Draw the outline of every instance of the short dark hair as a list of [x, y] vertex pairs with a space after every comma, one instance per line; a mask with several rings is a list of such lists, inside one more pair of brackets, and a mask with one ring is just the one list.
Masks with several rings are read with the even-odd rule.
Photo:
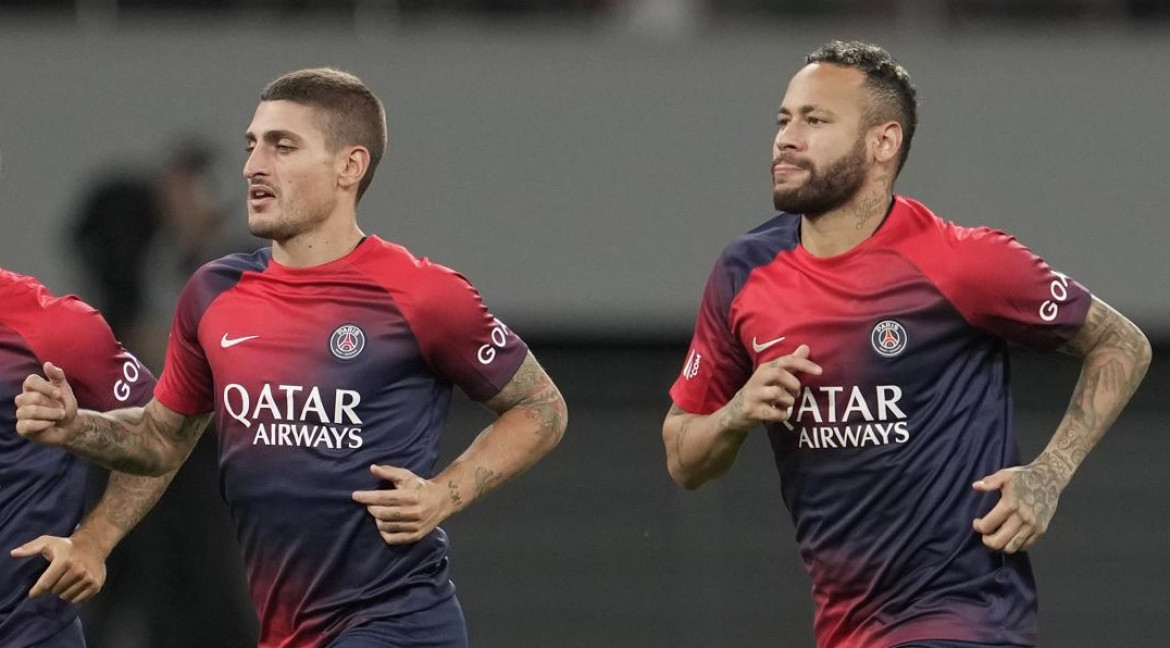
[[866, 85], [874, 100], [866, 111], [867, 127], [886, 121], [895, 121], [901, 124], [904, 135], [898, 162], [897, 172], [901, 171], [907, 159], [917, 124], [917, 92], [906, 69], [901, 65], [884, 49], [875, 45], [858, 41], [844, 42], [835, 39], [806, 56], [806, 64], [825, 63], [857, 69], [866, 76]]
[[387, 136], [385, 112], [381, 101], [357, 76], [334, 68], [324, 67], [298, 70], [281, 76], [267, 85], [261, 93], [261, 101], [287, 100], [319, 109], [323, 114], [323, 127], [328, 145], [337, 148], [356, 144], [364, 147], [370, 152], [370, 164], [359, 184], [357, 195], [358, 201], [371, 183], [375, 170], [386, 148]]

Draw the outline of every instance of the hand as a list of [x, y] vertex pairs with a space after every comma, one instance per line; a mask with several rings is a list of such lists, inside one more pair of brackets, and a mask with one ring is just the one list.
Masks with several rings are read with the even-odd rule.
[[16, 413], [16, 430], [23, 437], [45, 445], [64, 446], [74, 435], [70, 428], [76, 420], [78, 407], [76, 399], [62, 369], [47, 361], [44, 367], [46, 378], [33, 374], [24, 380], [22, 393], [15, 397]]
[[47, 593], [55, 594], [67, 602], [78, 604], [97, 594], [104, 584], [106, 577], [105, 556], [87, 543], [73, 539], [43, 535], [9, 552], [14, 558], [26, 558], [39, 554], [50, 562], [48, 566], [29, 592], [29, 598], [36, 598]]
[[807, 359], [811, 349], [806, 345], [800, 345], [793, 353], [776, 359], [759, 366], [747, 382], [728, 404], [724, 424], [728, 429], [750, 429], [763, 422], [781, 422], [788, 418], [801, 390], [802, 384], [796, 373], [801, 372], [817, 375], [822, 373], [821, 367]]
[[433, 530], [450, 514], [449, 499], [441, 487], [403, 468], [374, 465], [369, 468], [373, 474], [394, 484], [394, 489], [357, 491], [351, 495], [355, 501], [366, 505], [369, 512], [374, 518], [380, 534], [387, 544], [395, 545], [418, 542]]
[[1063, 487], [1055, 472], [1043, 463], [1034, 462], [1026, 466], [1003, 469], [974, 483], [973, 488], [980, 492], [1001, 491], [1001, 499], [989, 513], [973, 522], [974, 530], [982, 535], [983, 544], [991, 549], [1011, 554], [1027, 550], [1043, 536], [1056, 510], [1060, 493]]

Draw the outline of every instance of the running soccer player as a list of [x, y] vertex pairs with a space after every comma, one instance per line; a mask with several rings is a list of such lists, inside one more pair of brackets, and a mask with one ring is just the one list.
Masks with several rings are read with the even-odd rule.
[[88, 464], [68, 452], [31, 443], [16, 434], [14, 399], [20, 393], [26, 376], [49, 359], [60, 364], [70, 375], [78, 402], [87, 407], [107, 409], [147, 403], [155, 383], [154, 376], [116, 341], [102, 315], [75, 297], [55, 297], [35, 278], [0, 269], [0, 390], [0, 548], [0, 644], [6, 648], [85, 648], [77, 605], [96, 594], [105, 582], [105, 561], [112, 549], [157, 501], [170, 482], [174, 471], [155, 478], [112, 473], [100, 502], [80, 524], [86, 492]]
[[[18, 402], [19, 431], [33, 440], [62, 446], [112, 467], [155, 475], [181, 464], [213, 413], [218, 431], [222, 490], [236, 522], [252, 598], [261, 625], [261, 648], [361, 648], [377, 646], [467, 646], [465, 622], [448, 574], [447, 537], [438, 524], [529, 467], [559, 442], [568, 418], [563, 398], [519, 337], [487, 310], [476, 290], [460, 275], [358, 229], [355, 210], [385, 149], [386, 129], [382, 103], [357, 77], [328, 68], [290, 72], [267, 85], [247, 133], [248, 226], [254, 235], [272, 240], [272, 247], [211, 262], [193, 274], [179, 300], [163, 372], [153, 400], [142, 408], [109, 413], [79, 412], [58, 367], [46, 364], [47, 380], [31, 375]], [[435, 467], [453, 384], [500, 416], [457, 459], [438, 473]]]
[[[1046, 532], [1061, 493], [1084, 458], [1123, 409], [1145, 374], [1152, 353], [1145, 337], [1130, 321], [1004, 233], [945, 222], [917, 201], [893, 193], [893, 183], [906, 159], [917, 120], [916, 92], [905, 69], [877, 46], [833, 41], [808, 56], [783, 96], [772, 156], [773, 201], [780, 214], [729, 244], [710, 273], [685, 366], [671, 389], [673, 404], [662, 426], [669, 471], [676, 483], [694, 489], [730, 470], [747, 435], [762, 423], [768, 432], [804, 564], [812, 579], [817, 645], [821, 648], [925, 648], [1037, 645], [1036, 591], [1026, 551]], [[1080, 356], [1084, 366], [1069, 407], [1047, 447], [1032, 462], [1021, 465], [1012, 423], [1007, 366], [1009, 342]]]

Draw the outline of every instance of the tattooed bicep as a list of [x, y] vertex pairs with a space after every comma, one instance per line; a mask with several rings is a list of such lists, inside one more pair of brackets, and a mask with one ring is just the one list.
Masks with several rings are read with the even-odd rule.
[[1061, 352], [1079, 357], [1083, 357], [1092, 349], [1102, 343], [1118, 343], [1133, 326], [1124, 316], [1097, 297], [1093, 297], [1084, 323], [1076, 335], [1058, 349]]
[[552, 393], [557, 393], [556, 387], [530, 351], [520, 366], [510, 380], [498, 394], [484, 402], [485, 406], [498, 414], [502, 413], [528, 401], [539, 400]]

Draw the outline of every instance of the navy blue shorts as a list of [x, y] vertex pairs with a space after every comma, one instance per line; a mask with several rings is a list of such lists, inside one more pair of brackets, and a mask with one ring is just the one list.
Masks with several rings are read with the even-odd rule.
[[1013, 645], [987, 644], [945, 640], [923, 640], [904, 644], [900, 644], [894, 648], [1028, 648], [1020, 646]]
[[71, 624], [67, 626], [61, 631], [45, 642], [40, 644], [37, 648], [86, 648], [86, 644], [80, 619], [75, 619]]
[[456, 597], [451, 598], [431, 608], [400, 617], [377, 619], [350, 629], [329, 644], [328, 648], [468, 648], [469, 643], [465, 620], [461, 607]]

